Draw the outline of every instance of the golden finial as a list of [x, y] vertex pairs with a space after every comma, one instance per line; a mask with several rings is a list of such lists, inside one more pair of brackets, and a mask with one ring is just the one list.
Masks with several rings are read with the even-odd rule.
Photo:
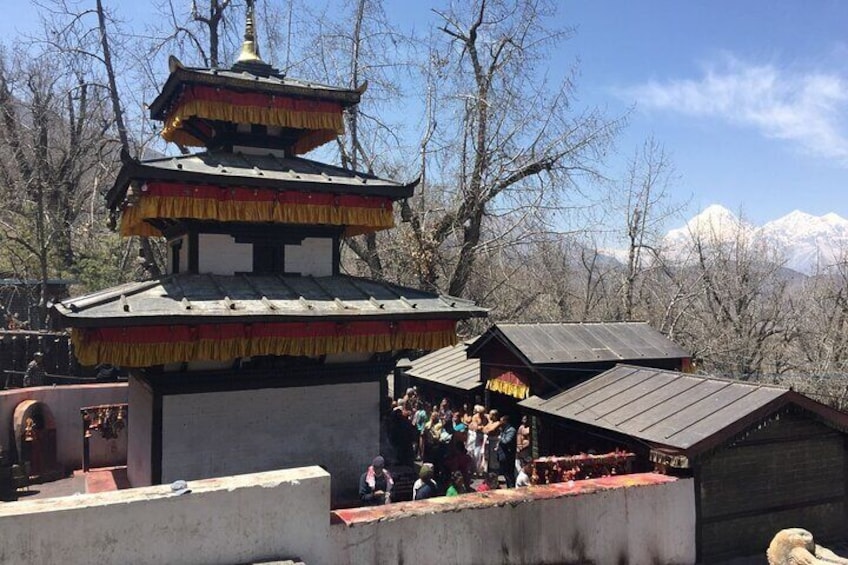
[[259, 49], [256, 41], [255, 26], [255, 21], [254, 0], [246, 0], [247, 6], [247, 14], [245, 28], [244, 40], [240, 54], [236, 63], [263, 63], [259, 54]]

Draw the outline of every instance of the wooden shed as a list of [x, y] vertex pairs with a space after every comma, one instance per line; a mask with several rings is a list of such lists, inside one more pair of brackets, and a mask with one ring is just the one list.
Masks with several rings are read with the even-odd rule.
[[520, 403], [521, 407], [540, 417], [541, 450], [558, 449], [556, 442], [565, 439], [584, 445], [621, 446], [637, 452], [640, 466], [655, 466], [671, 474], [694, 477], [699, 562], [710, 563], [735, 556], [763, 553], [774, 533], [786, 527], [802, 527], [814, 533], [818, 541], [844, 540], [848, 507], [846, 503], [846, 435], [848, 415], [783, 387], [624, 365], [620, 365], [566, 391], [549, 398], [532, 397]]

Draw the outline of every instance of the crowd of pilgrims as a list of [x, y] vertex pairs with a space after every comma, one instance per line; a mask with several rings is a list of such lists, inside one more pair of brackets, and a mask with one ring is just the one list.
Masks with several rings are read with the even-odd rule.
[[[392, 401], [386, 429], [395, 462], [400, 466], [414, 466], [416, 459], [420, 462], [419, 478], [413, 487], [413, 500], [420, 500], [435, 496], [453, 496], [473, 491], [484, 491], [499, 488], [501, 475], [508, 488], [531, 485], [530, 428], [526, 416], [516, 428], [509, 415], [477, 405], [452, 406], [446, 397], [436, 406], [420, 398], [415, 388], [410, 388], [402, 398]], [[392, 485], [391, 475], [386, 471], [384, 457], [376, 457], [360, 480], [359, 495], [364, 504], [381, 504], [389, 502]]]

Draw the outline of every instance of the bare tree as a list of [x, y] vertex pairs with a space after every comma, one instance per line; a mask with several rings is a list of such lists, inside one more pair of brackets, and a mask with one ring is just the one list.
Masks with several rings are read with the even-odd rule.
[[[672, 207], [669, 202], [669, 183], [673, 181], [674, 175], [673, 165], [663, 146], [651, 137], [635, 153], [629, 165], [624, 188], [623, 209], [626, 225], [627, 256], [621, 291], [622, 299], [622, 317], [626, 320], [633, 320], [636, 315], [637, 297], [637, 285], [646, 270], [653, 268], [666, 273], [660, 251], [662, 230], [668, 218], [679, 211], [679, 207]], [[639, 317], [644, 318], [644, 310]]]
[[848, 373], [848, 249], [844, 257], [833, 265], [822, 269], [802, 281], [791, 295], [791, 314], [796, 321], [795, 345], [791, 351], [798, 364], [795, 369], [803, 369], [808, 373], [821, 374]]
[[72, 65], [58, 54], [42, 50], [35, 54], [22, 50], [9, 55], [4, 54], [0, 63], [0, 116], [4, 124], [0, 136], [0, 176], [5, 204], [0, 220], [9, 253], [5, 258], [13, 271], [26, 273], [42, 281], [39, 306], [43, 320], [48, 300], [47, 281], [52, 276], [73, 271], [77, 257], [75, 240], [80, 228], [91, 230], [90, 216], [86, 215], [92, 195], [90, 188], [95, 176], [109, 160], [110, 147], [104, 135], [111, 123], [103, 93], [91, 84], [84, 65]]
[[239, 43], [238, 32], [239, 26], [229, 26], [229, 15], [233, 6], [232, 0], [192, 0], [188, 2], [176, 2], [172, 0], [158, 0], [156, 6], [164, 24], [150, 29], [149, 49], [145, 55], [150, 60], [159, 61], [163, 52], [167, 55], [175, 55], [190, 61], [199, 60], [199, 66], [218, 67], [231, 56], [234, 49]]
[[544, 211], [558, 209], [567, 187], [574, 186], [574, 175], [598, 175], [597, 163], [621, 123], [607, 120], [596, 111], [575, 113], [569, 105], [573, 87], [568, 78], [557, 89], [550, 89], [536, 73], [536, 65], [545, 59], [547, 49], [565, 38], [568, 32], [544, 27], [553, 11], [548, 3], [536, 1], [481, 1], [437, 13], [443, 22], [440, 28], [446, 41], [441, 44], [439, 72], [444, 81], [438, 105], [442, 110], [435, 136], [442, 148], [433, 157], [443, 172], [441, 183], [450, 189], [445, 200], [448, 205], [440, 214], [410, 207], [406, 212], [420, 232], [416, 239], [438, 250], [425, 254], [447, 260], [442, 281], [432, 278], [421, 281], [423, 285], [444, 290], [455, 295], [464, 295], [480, 251], [496, 242], [499, 234], [490, 233], [487, 239], [486, 223], [494, 216], [501, 217], [501, 227], [509, 219], [514, 224], [505, 230], [514, 240], [528, 236], [522, 225], [528, 218], [527, 211], [544, 223]]
[[782, 258], [766, 243], [740, 227], [731, 239], [713, 232], [694, 234], [695, 265], [691, 268], [692, 284], [697, 284], [700, 295], [691, 308], [687, 323], [688, 342], [696, 349], [696, 357], [703, 358], [706, 370], [742, 378], [750, 378], [776, 371], [783, 338], [791, 330], [792, 322], [788, 315], [789, 282], [784, 275]]

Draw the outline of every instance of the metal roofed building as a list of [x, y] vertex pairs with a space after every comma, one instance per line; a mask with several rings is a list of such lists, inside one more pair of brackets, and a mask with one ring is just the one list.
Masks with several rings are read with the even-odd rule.
[[548, 395], [570, 387], [622, 362], [665, 369], [684, 370], [689, 367], [690, 353], [652, 328], [645, 322], [586, 322], [578, 323], [513, 324], [498, 323], [494, 325], [469, 347], [468, 357], [481, 359], [481, 376], [487, 390], [488, 404], [503, 411], [515, 412], [515, 402], [533, 395]]
[[694, 477], [696, 491], [699, 562], [711, 562], [738, 554], [755, 553], [767, 545], [775, 531], [793, 524], [813, 531], [824, 540], [842, 539], [847, 510], [846, 487], [848, 415], [784, 387], [619, 364], [614, 368], [549, 398], [531, 397], [519, 403], [520, 407], [539, 417], [540, 450], [545, 453], [560, 453], [597, 448], [624, 447], [637, 453], [642, 468], [656, 466], [674, 474]]
[[[432, 394], [446, 395], [460, 398], [465, 402], [474, 401], [475, 396], [482, 396], [483, 386], [480, 376], [480, 359], [467, 358], [467, 350], [476, 338], [472, 338], [456, 345], [442, 348], [410, 362], [402, 369], [402, 373], [407, 377], [408, 385], [421, 385], [422, 391], [428, 391]], [[395, 389], [400, 391], [400, 386]]]

